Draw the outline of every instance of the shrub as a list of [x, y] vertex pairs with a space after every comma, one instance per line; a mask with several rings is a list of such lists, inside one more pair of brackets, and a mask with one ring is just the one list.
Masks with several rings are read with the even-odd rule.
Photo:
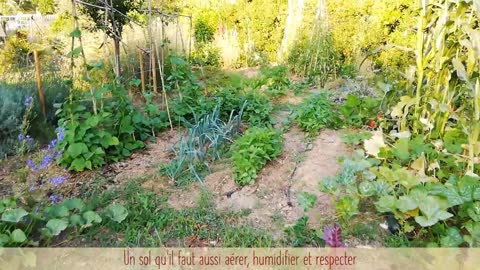
[[323, 93], [318, 94], [313, 97], [306, 100], [298, 107], [294, 115], [294, 119], [299, 127], [310, 135], [315, 135], [323, 128], [337, 128], [341, 126], [342, 122], [336, 110], [334, 104], [330, 100], [328, 96], [325, 92], [321, 92]]
[[46, 103], [47, 121], [44, 120], [39, 101], [36, 83], [32, 81], [22, 82], [14, 84], [6, 83], [0, 83], [0, 117], [0, 146], [0, 157], [2, 158], [6, 155], [13, 154], [15, 150], [15, 146], [17, 138], [20, 133], [20, 126], [26, 108], [23, 105], [26, 98], [30, 96], [33, 97], [33, 102], [34, 106], [30, 120], [30, 124], [29, 135], [37, 140], [41, 143], [47, 143], [52, 138], [57, 120], [55, 112], [54, 104], [63, 102], [67, 96], [69, 91], [69, 86], [67, 82], [58, 78], [49, 78], [43, 81], [44, 92]]
[[257, 174], [265, 165], [269, 161], [279, 156], [282, 151], [282, 143], [283, 139], [281, 134], [271, 128], [250, 127], [243, 136], [235, 141], [231, 148], [233, 163], [233, 172], [236, 183], [242, 186], [252, 184], [256, 181]]
[[222, 59], [219, 48], [215, 47], [215, 45], [211, 44], [198, 44], [192, 54], [190, 60], [191, 63], [195, 65], [204, 66], [220, 67], [222, 64]]
[[196, 42], [199, 43], [208, 43], [213, 41], [215, 32], [215, 28], [210, 24], [202, 18], [195, 22], [194, 29], [194, 37]]
[[33, 50], [32, 45], [28, 41], [26, 33], [22, 31], [18, 31], [15, 35], [10, 36], [7, 40], [3, 48], [0, 52], [0, 74], [5, 74], [9, 71], [18, 71], [32, 64], [33, 59], [31, 59]]

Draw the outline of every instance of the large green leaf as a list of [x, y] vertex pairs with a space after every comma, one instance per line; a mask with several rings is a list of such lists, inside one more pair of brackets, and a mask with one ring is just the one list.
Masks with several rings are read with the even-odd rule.
[[470, 218], [474, 221], [476, 222], [480, 222], [480, 202], [476, 202], [470, 205], [468, 209], [467, 208], [467, 213]]
[[437, 197], [432, 196], [428, 196], [426, 199], [419, 204], [419, 208], [423, 215], [415, 217], [415, 221], [423, 227], [428, 227], [433, 225], [442, 220], [445, 220], [453, 216], [453, 215], [445, 210], [447, 205], [447, 204]]
[[72, 163], [71, 164], [70, 168], [76, 171], [83, 171], [87, 166], [86, 160], [82, 157], [81, 157], [74, 159]]
[[75, 226], [80, 225], [80, 226], [85, 224], [84, 223], [84, 222], [81, 216], [77, 214], [73, 214], [69, 217], [69, 221], [71, 225]]
[[402, 160], [408, 160], [410, 159], [409, 144], [409, 138], [401, 138], [394, 144], [394, 148], [392, 151], [393, 154], [398, 158]]
[[65, 220], [61, 219], [52, 219], [47, 222], [46, 227], [50, 231], [53, 236], [57, 236], [58, 235], [67, 228], [68, 224], [69, 223]]
[[93, 211], [88, 211], [82, 214], [84, 220], [85, 218], [85, 225], [83, 226], [87, 227], [90, 226], [94, 223], [98, 223], [102, 222], [102, 218], [96, 213]]
[[81, 31], [77, 28], [75, 28], [69, 35], [70, 37], [79, 38], [81, 37]]
[[0, 247], [2, 247], [9, 243], [10, 241], [10, 237], [6, 234], [1, 234], [0, 232]]
[[78, 58], [80, 55], [82, 51], [82, 47], [78, 47], [74, 49], [67, 54], [67, 57], [72, 58]]
[[4, 212], [2, 215], [2, 221], [8, 222], [17, 223], [24, 217], [28, 215], [28, 212], [21, 208], [15, 208], [17, 209], [12, 209], [4, 211]]
[[380, 197], [380, 198], [375, 204], [376, 207], [378, 211], [382, 213], [391, 212], [395, 212], [396, 210], [396, 199], [394, 196], [388, 195], [387, 195]]
[[401, 196], [396, 203], [397, 208], [404, 213], [415, 209], [419, 207], [418, 206], [414, 199], [409, 196]]
[[448, 228], [447, 233], [445, 236], [440, 239], [441, 246], [444, 247], [457, 247], [461, 245], [464, 241], [459, 229], [455, 227], [452, 227]]
[[468, 231], [470, 235], [465, 235], [464, 238], [465, 241], [468, 242], [470, 247], [479, 247], [480, 245], [480, 223], [478, 222], [476, 222], [470, 221], [466, 223], [464, 227]]
[[107, 207], [107, 216], [111, 218], [113, 220], [119, 223], [121, 223], [127, 217], [128, 213], [127, 209], [121, 205], [117, 204], [112, 204]]
[[77, 198], [72, 198], [64, 201], [63, 204], [65, 206], [70, 210], [76, 209], [80, 211], [81, 211], [84, 209], [85, 205], [83, 201], [81, 199]]
[[88, 152], [88, 148], [86, 144], [84, 143], [74, 143], [70, 145], [69, 146], [66, 151], [72, 158], [76, 158], [82, 154]]
[[22, 243], [26, 241], [27, 239], [27, 238], [24, 232], [20, 229], [16, 229], [11, 233], [10, 237], [11, 241], [15, 243]]

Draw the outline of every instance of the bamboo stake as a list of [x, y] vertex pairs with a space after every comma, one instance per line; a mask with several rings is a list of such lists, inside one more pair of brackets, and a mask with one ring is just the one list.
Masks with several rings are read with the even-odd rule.
[[40, 102], [42, 107], [42, 111], [45, 118], [47, 117], [46, 113], [46, 109], [44, 93], [41, 80], [41, 67], [40, 65], [39, 54], [37, 50], [34, 50], [34, 54], [35, 66], [36, 76], [38, 91]]
[[[173, 126], [172, 122], [169, 108], [167, 95], [166, 92], [164, 78], [163, 71], [163, 67], [160, 62], [160, 59], [158, 59], [160, 72], [160, 77], [162, 85], [162, 91], [166, 107], [168, 117], [171, 129], [172, 130], [173, 130]], [[159, 47], [155, 46], [155, 49], [158, 50], [158, 48]]]
[[143, 51], [141, 50], [140, 49], [138, 53], [139, 57], [140, 66], [141, 82], [141, 88], [143, 94], [145, 91], [145, 73], [144, 66]]
[[150, 54], [152, 66], [151, 65], [152, 71], [153, 87], [154, 91], [157, 95], [158, 91], [157, 86], [156, 62], [155, 57], [155, 51], [151, 51], [151, 54]]

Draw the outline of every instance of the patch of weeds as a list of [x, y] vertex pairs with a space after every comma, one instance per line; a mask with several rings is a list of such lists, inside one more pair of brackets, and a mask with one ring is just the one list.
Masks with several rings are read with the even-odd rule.
[[413, 247], [411, 242], [408, 239], [406, 235], [402, 234], [403, 235], [392, 235], [386, 238], [384, 242], [385, 247], [390, 248], [409, 247]]
[[275, 210], [273, 214], [272, 214], [270, 218], [271, 218], [272, 222], [278, 227], [282, 226], [283, 223], [285, 219], [280, 210]]
[[306, 81], [302, 81], [300, 82], [295, 82], [293, 83], [294, 95], [296, 96], [300, 96], [304, 95], [307, 90], [308, 90], [311, 85]]
[[323, 240], [317, 235], [317, 231], [308, 225], [308, 216], [303, 216], [291, 227], [286, 228], [285, 231], [286, 237], [284, 241], [287, 246], [299, 247], [303, 247], [307, 245], [314, 246], [319, 246]]
[[361, 223], [355, 224], [348, 234], [349, 234], [361, 240], [372, 241], [378, 240], [379, 236], [378, 228], [378, 224], [377, 224], [373, 222], [367, 224]]
[[167, 202], [168, 197], [164, 194], [159, 195], [144, 189], [136, 181], [132, 181], [125, 186], [112, 189], [106, 192], [99, 190], [93, 193], [90, 201], [92, 205], [113, 201], [121, 201], [127, 207], [129, 215], [122, 224], [108, 223], [104, 226], [97, 226], [93, 228], [87, 237], [88, 243], [96, 243], [100, 246], [144, 246], [148, 247], [163, 246], [178, 246], [182, 247], [195, 246], [190, 239], [196, 239], [207, 242], [220, 240], [220, 244], [227, 247], [264, 247], [273, 246], [274, 242], [268, 233], [246, 226], [237, 226], [239, 218], [247, 213], [222, 212], [216, 211], [211, 195], [207, 190], [202, 191], [196, 207], [177, 210], [170, 207]]
[[227, 248], [249, 248], [258, 247], [256, 248], [265, 247], [274, 247], [276, 243], [271, 236], [267, 234], [263, 231], [247, 226], [243, 226], [235, 227], [229, 226], [225, 229], [222, 241], [222, 247]]

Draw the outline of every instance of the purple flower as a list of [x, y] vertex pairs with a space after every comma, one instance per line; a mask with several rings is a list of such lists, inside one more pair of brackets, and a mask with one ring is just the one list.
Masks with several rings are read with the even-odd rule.
[[23, 142], [25, 139], [23, 134], [19, 134], [18, 136], [18, 140], [19, 142]]
[[57, 186], [61, 184], [65, 181], [66, 177], [64, 176], [57, 176], [59, 177], [55, 177], [51, 178], [51, 181], [54, 186]]
[[57, 139], [53, 139], [49, 144], [48, 146], [48, 150], [54, 150], [56, 148], [58, 140], [57, 142]]
[[28, 134], [26, 137], [26, 142], [32, 144], [33, 144], [34, 140], [35, 139], [31, 138]]
[[33, 160], [28, 160], [26, 163], [31, 169], [33, 172], [36, 172], [37, 170], [35, 163], [34, 164]]
[[53, 156], [50, 154], [48, 154], [44, 156], [41, 164], [39, 168], [40, 169], [42, 170], [46, 168], [50, 165], [53, 160]]
[[328, 246], [331, 247], [343, 247], [344, 245], [343, 240], [342, 242], [341, 230], [340, 226], [336, 223], [333, 227], [327, 226], [326, 226], [324, 230], [324, 234], [323, 238]]
[[33, 98], [34, 97], [30, 96], [26, 98], [25, 101], [25, 107], [27, 107], [27, 108], [31, 106], [33, 99]]
[[59, 197], [54, 196], [56, 195], [52, 195], [48, 198], [54, 203], [57, 203], [61, 201], [61, 198]]
[[35, 185], [33, 183], [29, 188], [30, 191], [33, 191], [35, 189]]
[[65, 137], [65, 129], [63, 127], [59, 127], [58, 130], [57, 136], [59, 141], [62, 142], [64, 141]]

